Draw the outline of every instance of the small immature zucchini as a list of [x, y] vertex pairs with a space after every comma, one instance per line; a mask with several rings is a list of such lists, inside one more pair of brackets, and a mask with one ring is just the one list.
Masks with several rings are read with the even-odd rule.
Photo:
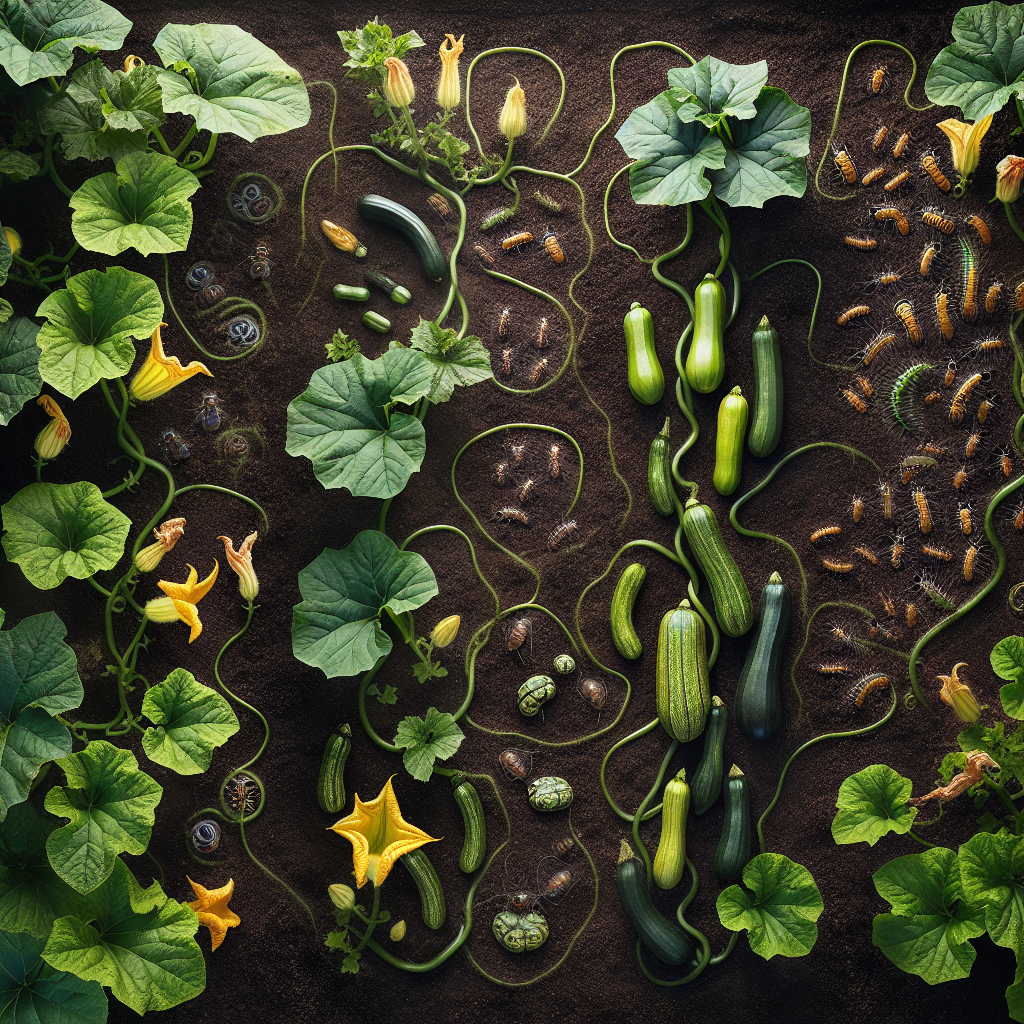
[[341, 301], [365, 302], [370, 300], [370, 293], [367, 288], [360, 286], [351, 286], [338, 283], [332, 289], [332, 293], [335, 299]]
[[665, 386], [664, 374], [655, 349], [653, 317], [639, 302], [633, 302], [624, 319], [623, 325], [626, 344], [628, 386], [635, 399], [645, 405], [653, 405], [662, 398]]
[[694, 739], [703, 731], [710, 706], [710, 689], [704, 621], [685, 598], [679, 606], [664, 615], [659, 628], [656, 673], [656, 703], [660, 723], [674, 739], [684, 743]]
[[737, 565], [725, 545], [714, 512], [709, 506], [699, 503], [696, 498], [690, 498], [686, 503], [683, 519], [683, 528], [695, 559], [707, 579], [714, 601], [718, 624], [727, 635], [737, 637], [746, 633], [753, 625], [753, 607], [749, 592]]
[[726, 294], [723, 285], [710, 272], [697, 286], [694, 296], [694, 320], [693, 339], [689, 349], [685, 365], [686, 376], [691, 386], [700, 393], [711, 393], [721, 384], [725, 371], [723, 332], [726, 315]]
[[741, 479], [743, 447], [748, 417], [748, 404], [738, 385], [724, 397], [720, 405], [718, 414], [716, 444], [716, 462], [712, 481], [717, 491], [724, 496], [732, 494], [738, 486]]
[[616, 648], [623, 657], [631, 660], [641, 657], [642, 645], [632, 622], [632, 610], [637, 596], [646, 576], [646, 568], [640, 563], [633, 563], [624, 570], [618, 581], [612, 598], [610, 616], [612, 638]]
[[725, 816], [722, 835], [714, 859], [714, 869], [721, 880], [734, 883], [740, 879], [744, 868], [751, 858], [753, 832], [749, 785], [742, 771], [734, 763], [724, 784]]
[[336, 814], [342, 810], [346, 801], [346, 794], [344, 780], [344, 768], [352, 746], [352, 734], [350, 726], [343, 722], [331, 735], [326, 744], [319, 775], [317, 793], [319, 805], [326, 812]]
[[662, 889], [673, 889], [682, 879], [686, 857], [686, 821], [691, 799], [690, 787], [686, 781], [686, 773], [684, 768], [667, 783], [664, 791], [662, 817], [662, 831], [653, 866], [654, 881]]
[[393, 302], [402, 305], [406, 304], [412, 300], [412, 294], [408, 289], [400, 285], [387, 275], [379, 271], [368, 269], [364, 271], [364, 279], [371, 285], [381, 289], [387, 293]]
[[692, 809], [696, 815], [702, 815], [716, 802], [722, 791], [724, 745], [727, 728], [727, 707], [717, 695], [712, 697], [712, 705], [704, 735], [704, 747], [701, 760], [693, 776], [691, 785]]
[[404, 855], [398, 859], [412, 876], [421, 897], [421, 910], [424, 923], [431, 929], [438, 929], [444, 924], [446, 917], [446, 906], [443, 892], [439, 878], [427, 854], [422, 847]]
[[644, 865], [635, 855], [628, 842], [623, 839], [620, 844], [620, 852], [615, 878], [616, 886], [626, 918], [649, 951], [665, 964], [677, 966], [693, 960], [695, 947], [689, 936], [675, 921], [671, 921], [662, 916], [655, 907], [648, 891]]
[[399, 231], [410, 242], [416, 251], [425, 274], [430, 280], [439, 281], [444, 277], [448, 269], [444, 254], [429, 227], [413, 212], [406, 207], [388, 198], [374, 194], [368, 194], [359, 199], [357, 206], [360, 216], [371, 223], [381, 224]]
[[741, 732], [750, 742], [763, 743], [772, 739], [781, 728], [783, 715], [781, 678], [783, 661], [783, 651], [789, 628], [791, 613], [791, 594], [778, 573], [773, 572], [762, 592], [759, 604], [755, 632], [738, 680], [735, 701], [736, 721]]
[[662, 515], [671, 515], [675, 509], [675, 494], [672, 481], [671, 465], [670, 419], [666, 417], [662, 430], [652, 441], [649, 454], [648, 479], [649, 492], [652, 504], [657, 512]]
[[753, 332], [752, 347], [754, 378], [754, 410], [748, 441], [749, 452], [758, 457], [766, 457], [775, 450], [781, 437], [783, 417], [783, 381], [781, 352], [778, 334], [765, 315]]
[[483, 862], [486, 850], [486, 827], [482, 803], [474, 786], [459, 773], [452, 777], [455, 798], [463, 818], [465, 834], [464, 843], [459, 862], [460, 871], [471, 873], [477, 870]]
[[374, 311], [368, 311], [363, 314], [362, 321], [365, 326], [379, 333], [387, 333], [391, 328], [391, 322], [382, 315]]

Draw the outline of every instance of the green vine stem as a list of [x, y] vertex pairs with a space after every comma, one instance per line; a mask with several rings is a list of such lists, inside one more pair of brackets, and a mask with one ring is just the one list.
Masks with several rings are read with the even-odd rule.
[[1004, 201], [1003, 205], [1007, 220], [1011, 228], [1021, 241], [1024, 242], [1024, 232], [1016, 217], [1012, 208], [1012, 204]]
[[794, 258], [788, 258], [773, 262], [757, 271], [748, 277], [748, 283], [776, 267], [786, 264], [793, 264], [802, 265], [813, 271], [817, 280], [817, 290], [812, 310], [807, 339], [807, 347], [808, 355], [812, 362], [830, 369], [844, 371], [849, 367], [838, 364], [827, 363], [820, 360], [813, 354], [812, 343], [813, 334], [822, 292], [822, 280], [821, 275], [815, 265], [806, 260]]
[[[669, 765], [679, 746], [679, 741], [673, 738], [664, 756], [658, 773], [652, 786], [640, 803], [631, 821], [631, 829], [636, 851], [640, 854], [645, 866], [646, 872], [645, 876], [648, 890], [652, 888], [653, 880], [652, 865], [650, 857], [645, 845], [640, 836], [639, 829], [649, 805], [660, 789]], [[654, 812], [660, 811], [663, 804], [659, 804]]]
[[[634, 815], [627, 813], [620, 808], [612, 797], [608, 789], [606, 779], [606, 771], [608, 762], [613, 754], [619, 749], [628, 743], [640, 738], [652, 731], [659, 725], [660, 719], [657, 717], [632, 733], [616, 742], [608, 751], [603, 759], [600, 771], [600, 784], [607, 802], [616, 815], [628, 823], [633, 823]], [[643, 814], [642, 820], [648, 820], [660, 812], [661, 804]]]

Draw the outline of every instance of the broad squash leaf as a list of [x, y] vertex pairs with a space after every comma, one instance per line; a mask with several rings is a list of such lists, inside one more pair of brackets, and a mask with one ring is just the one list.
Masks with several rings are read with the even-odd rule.
[[[15, 149], [5, 148], [0, 148], [0, 175], [4, 176], [15, 182], [41, 175], [43, 171], [39, 163], [29, 155]], [[4, 283], [0, 279], [0, 284]]]
[[489, 353], [479, 337], [470, 335], [459, 339], [454, 329], [440, 327], [435, 323], [421, 318], [417, 326], [411, 330], [411, 349], [421, 352], [434, 369], [429, 390], [425, 397], [432, 403], [446, 402], [451, 396], [456, 385], [468, 386], [493, 377]]
[[753, 118], [756, 113], [755, 101], [768, 80], [768, 65], [766, 59], [747, 65], [733, 65], [709, 55], [690, 67], [670, 69], [667, 77], [674, 96], [682, 102], [676, 114], [685, 124], [696, 119], [710, 129], [728, 115], [741, 120]]
[[1017, 720], [1024, 719], [1024, 636], [1010, 636], [1003, 639], [996, 644], [990, 654], [991, 665], [996, 675], [1011, 682], [1000, 688], [1000, 699], [1006, 714]]
[[995, 943], [1015, 951], [1019, 959], [1024, 959], [1024, 838], [1012, 835], [1005, 829], [995, 834], [979, 833], [959, 847], [958, 856], [963, 899], [973, 907], [984, 908], [986, 930]]
[[426, 783], [432, 777], [434, 760], [446, 760], [455, 754], [464, 738], [464, 734], [451, 714], [440, 712], [432, 706], [424, 718], [409, 715], [399, 723], [394, 741], [395, 745], [405, 748], [403, 759], [406, 769], [413, 778]]
[[27, 402], [40, 393], [42, 384], [39, 368], [40, 351], [36, 341], [39, 327], [27, 318], [19, 317], [0, 324], [0, 425], [7, 425]]
[[832, 834], [836, 843], [841, 845], [865, 841], [871, 847], [881, 838], [891, 832], [902, 834], [909, 832], [918, 813], [916, 808], [906, 805], [912, 791], [912, 782], [884, 764], [870, 766], [848, 777], [840, 787], [836, 806], [838, 810], [832, 825]]

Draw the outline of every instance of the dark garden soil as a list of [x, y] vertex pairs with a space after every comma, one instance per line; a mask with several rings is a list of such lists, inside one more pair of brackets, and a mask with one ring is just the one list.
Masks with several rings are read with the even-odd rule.
[[[392, 773], [404, 817], [445, 840], [428, 848], [445, 887], [449, 920], [437, 934], [424, 928], [412, 879], [398, 866], [383, 887], [383, 906], [409, 923], [396, 955], [423, 961], [442, 949], [462, 923], [467, 880], [457, 868], [463, 827], [446, 779], [422, 785], [368, 741], [358, 723], [355, 679], [329, 679], [292, 658], [290, 630], [300, 568], [376, 524], [381, 502], [323, 489], [306, 460], [285, 454], [286, 407], [325, 361], [324, 344], [340, 325], [375, 356], [387, 345], [330, 296], [332, 283], [358, 281], [356, 261], [327, 247], [316, 225], [323, 216], [355, 228], [375, 264], [412, 287], [414, 302], [390, 309], [396, 338], [440, 308], [448, 286], [426, 282], [409, 248], [389, 232], [358, 222], [354, 202], [364, 192], [384, 193], [428, 215], [425, 190], [368, 154], [341, 155], [336, 192], [328, 159], [309, 186], [306, 250], [299, 256], [299, 197], [306, 169], [327, 147], [330, 93], [316, 86], [309, 127], [249, 145], [225, 135], [195, 203], [191, 246], [171, 259], [171, 291], [184, 319], [214, 351], [227, 351], [197, 316], [182, 279], [192, 261], [209, 257], [232, 292], [259, 301], [269, 317], [270, 340], [254, 358], [211, 366], [228, 427], [257, 427], [265, 444], [243, 468], [230, 465], [215, 437], [189, 433], [193, 457], [174, 471], [179, 484], [204, 481], [244, 490], [268, 510], [269, 532], [246, 505], [206, 492], [191, 492], [173, 506], [188, 522], [186, 536], [161, 565], [160, 578], [183, 579], [189, 562], [204, 576], [218, 557], [223, 578], [200, 608], [205, 632], [191, 647], [183, 625], [154, 626], [140, 666], [152, 682], [181, 665], [211, 685], [214, 654], [244, 619], [217, 535], [240, 538], [261, 526], [254, 554], [261, 587], [253, 629], [224, 659], [224, 681], [271, 720], [271, 743], [256, 768], [267, 789], [266, 811], [245, 833], [256, 855], [316, 909], [318, 932], [290, 896], [252, 864], [230, 828], [216, 869], [190, 861], [182, 825], [195, 810], [216, 801], [218, 780], [251, 755], [263, 733], [249, 713], [204, 777], [182, 777], [139, 758], [165, 789], [150, 847], [172, 896], [189, 899], [187, 874], [213, 888], [235, 878], [233, 906], [243, 922], [208, 959], [207, 991], [160, 1017], [171, 1022], [496, 1021], [1003, 1021], [1014, 956], [981, 937], [971, 979], [931, 987], [895, 968], [871, 942], [873, 916], [887, 910], [870, 875], [889, 859], [921, 849], [908, 836], [837, 848], [829, 831], [840, 781], [868, 764], [887, 763], [927, 791], [959, 725], [937, 698], [936, 676], [960, 660], [980, 702], [998, 707], [998, 683], [987, 663], [992, 644], [1020, 627], [1006, 605], [1007, 586], [1020, 578], [1024, 541], [998, 516], [1009, 559], [1005, 578], [979, 607], [926, 648], [921, 677], [937, 711], [900, 709], [881, 732], [819, 745], [798, 759], [766, 830], [767, 846], [810, 868], [825, 900], [817, 945], [807, 958], [761, 960], [742, 936], [732, 957], [683, 988], [658, 988], [642, 976], [613, 885], [616, 852], [628, 829], [606, 806], [598, 771], [610, 744], [652, 719], [656, 623], [684, 594], [684, 574], [652, 551], [635, 618], [646, 652], [635, 664], [619, 659], [609, 639], [608, 604], [620, 566], [588, 596], [578, 624], [597, 657], [630, 676], [634, 697], [614, 730], [581, 746], [555, 746], [610, 724], [626, 695], [613, 676], [601, 716], [567, 686], [527, 730], [537, 743], [493, 734], [525, 729], [513, 697], [526, 672], [503, 653], [499, 631], [476, 663], [476, 693], [455, 766], [493, 775], [511, 816], [511, 854], [498, 858], [476, 893], [473, 934], [464, 950], [431, 974], [401, 973], [368, 952], [358, 977], [344, 976], [322, 942], [332, 919], [326, 886], [351, 880], [350, 844], [331, 832], [314, 794], [324, 740], [339, 721], [352, 722], [355, 738], [346, 776], [348, 791], [372, 798]], [[655, 38], [741, 64], [767, 57], [771, 81], [813, 111], [811, 174], [827, 137], [847, 51], [865, 37], [902, 41], [921, 62], [913, 102], [923, 106], [923, 74], [948, 37], [956, 4], [544, 4], [453, 0], [439, 4], [123, 4], [135, 24], [124, 51], [155, 59], [149, 43], [166, 21], [233, 22], [254, 33], [311, 81], [328, 77], [339, 89], [336, 143], [368, 143], [371, 121], [359, 84], [343, 78], [337, 32], [378, 15], [398, 32], [416, 28], [428, 43], [408, 60], [427, 111], [444, 32], [466, 33], [466, 56], [503, 44], [539, 48], [561, 62], [569, 84], [566, 108], [544, 145], [516, 144], [516, 162], [562, 171], [576, 166], [609, 110], [608, 63], [619, 47]], [[484, 429], [515, 421], [547, 423], [572, 433], [586, 458], [576, 542], [553, 554], [544, 539], [568, 508], [579, 469], [575, 455], [532, 505], [533, 527], [487, 524], [494, 537], [529, 561], [543, 577], [539, 600], [571, 625], [578, 596], [627, 540], [643, 537], [670, 545], [675, 524], [652, 511], [646, 492], [647, 445], [670, 414], [676, 447], [687, 435], [670, 384], [658, 406], [640, 407], [626, 389], [622, 317], [633, 299], [653, 311], [659, 355], [667, 371], [687, 313], [682, 303], [604, 233], [600, 203], [610, 175], [627, 161], [612, 135], [628, 113], [664, 88], [666, 70], [679, 63], [666, 49], [627, 54], [618, 64], [616, 116], [580, 177], [595, 243], [593, 262], [577, 287], [578, 362], [553, 387], [526, 398], [480, 384], [428, 412], [426, 461], [390, 509], [386, 530], [397, 542], [426, 525], [449, 522], [467, 531], [504, 606], [528, 599], [533, 580], [482, 537], [453, 495], [449, 470], [462, 445]], [[909, 447], [875, 411], [858, 417], [839, 394], [850, 375], [811, 364], [806, 341], [815, 283], [806, 268], [786, 267], [748, 284], [726, 341], [728, 374], [718, 393], [695, 398], [702, 435], [681, 466], [716, 512], [754, 597], [775, 568], [796, 589], [794, 561], [780, 547], [735, 535], [711, 480], [715, 415], [721, 396], [736, 383], [751, 393], [750, 333], [765, 312], [780, 331], [785, 365], [785, 426], [778, 452], [829, 438], [854, 444], [890, 469], [922, 439], [955, 440], [940, 403]], [[842, 204], [819, 199], [810, 185], [805, 197], [729, 212], [734, 262], [744, 278], [773, 260], [796, 256], [816, 263], [825, 281], [813, 348], [821, 360], [845, 362], [869, 331], [837, 328], [836, 315], [860, 295], [860, 284], [888, 264], [911, 270], [925, 235], [889, 236], [868, 256], [842, 245], [845, 233], [868, 231], [863, 196]], [[881, 607], [879, 591], [906, 602], [920, 555], [898, 573], [860, 561], [850, 579], [829, 577], [806, 538], [814, 527], [841, 522], [846, 535], [885, 555], [875, 473], [867, 464], [827, 450], [800, 457], [741, 512], [745, 524], [790, 539], [808, 568], [809, 608], [829, 599]], [[495, 761], [506, 745], [531, 748], [535, 774], [563, 775], [574, 788], [573, 823], [599, 869], [596, 880], [577, 855], [578, 884], [549, 917], [552, 937], [541, 951], [517, 959], [499, 948], [488, 927], [506, 892], [533, 883], [537, 863], [566, 831], [565, 814], [537, 815]], [[461, 637], [442, 657], [449, 676], [420, 687], [398, 647], [377, 680], [399, 688], [396, 706], [369, 703], [377, 732], [390, 738], [401, 716], [457, 708], [465, 692], [464, 643], [492, 612], [461, 539], [440, 532], [414, 544], [435, 570], [441, 593], [417, 619], [421, 633], [446, 614], [463, 615]], [[864, 629], [840, 612], [819, 615], [797, 672], [804, 713], [787, 683], [785, 730], [766, 749], [749, 746], [731, 722], [725, 755], [749, 776], [756, 815], [768, 804], [787, 756], [810, 736], [862, 725], [883, 714], [887, 697], [854, 716], [838, 684], [813, 672], [816, 662], [851, 657], [828, 640], [833, 621]], [[910, 63], [899, 51], [867, 49], [854, 58], [840, 132], [865, 171], [878, 119], [949, 164], [948, 146], [933, 124], [957, 110], [908, 111], [901, 101]], [[88, 585], [70, 579], [55, 591], [34, 591], [11, 562], [0, 565], [0, 603], [12, 619], [54, 608], [67, 625], [87, 694], [82, 717], [96, 721], [116, 707], [102, 646], [102, 601]], [[549, 315], [552, 366], [566, 358], [567, 325], [544, 301], [485, 277], [472, 254], [481, 215], [504, 195], [495, 187], [468, 196], [470, 227], [458, 277], [477, 332], [497, 357], [496, 324], [502, 307], [511, 306], [520, 388], [533, 357], [532, 324]], [[488, 150], [503, 148], [496, 115], [513, 73], [524, 83], [534, 139], [558, 98], [552, 69], [524, 55], [503, 54], [479, 64], [472, 81], [474, 121]], [[75, 431], [70, 449], [46, 469], [46, 480], [114, 483], [123, 475], [109, 412], [95, 389], [64, 406]], [[1021, 248], [988, 196], [1013, 123], [1010, 107], [995, 117], [969, 197], [949, 208], [982, 211], [994, 228], [983, 278], [1018, 274]], [[502, 268], [562, 298], [588, 250], [572, 189], [519, 174], [525, 195], [542, 186], [570, 208], [559, 222], [566, 263], [502, 256]], [[2, 191], [2, 218], [31, 242], [41, 230], [59, 252], [70, 243], [68, 209], [46, 179]], [[617, 236], [651, 257], [676, 245], [686, 227], [683, 211], [634, 206], [623, 175], [611, 195], [610, 218]], [[216, 241], [230, 181], [250, 169], [271, 176], [285, 192], [285, 208], [266, 228], [236, 228], [233, 248]], [[720, 950], [728, 938], [714, 911], [720, 886], [711, 866], [723, 819], [721, 803], [689, 824], [688, 847], [702, 882], [688, 916]], [[607, 783], [621, 807], [634, 808], [650, 786], [669, 741], [660, 728], [614, 755]], [[1001, 481], [990, 451], [1009, 440], [1014, 420], [1006, 362], [994, 366], [1001, 407], [991, 420], [970, 492], [977, 519]], [[504, 495], [489, 478], [505, 438], [497, 434], [470, 449], [457, 471], [460, 496], [485, 524]], [[199, 377], [131, 414], [136, 432], [154, 452], [164, 426], [188, 427], [207, 379]], [[3, 433], [2, 500], [34, 478], [29, 450], [44, 413], [30, 404]], [[717, 234], [698, 212], [693, 244], [667, 271], [690, 288], [717, 263]], [[933, 473], [937, 542], [957, 550], [952, 453]], [[748, 640], [724, 640], [712, 687], [730, 706]], [[114, 499], [139, 529], [163, 499], [163, 484], [148, 472], [135, 493]], [[954, 848], [975, 830], [970, 802], [955, 802], [927, 838]], [[240, 267], [258, 237], [273, 246], [273, 302]], [[566, 646], [553, 622], [536, 615], [532, 663], [543, 667]], [[857, 671], [891, 671], [908, 690], [905, 659], [854, 654]], [[491, 849], [505, 837], [494, 793], [481, 785]], [[165, 346], [184, 360], [196, 355], [168, 310]], [[595, 905], [596, 910], [562, 967], [529, 988], [510, 988], [555, 965]], [[864, 85], [878, 63], [886, 64], [893, 88], [872, 98]], [[897, 515], [916, 545], [908, 488], [896, 485]], [[904, 651], [936, 620], [920, 594], [921, 624], [896, 640]], [[927, 317], [927, 358], [944, 367], [948, 354]], [[742, 492], [775, 464], [746, 456]], [[633, 500], [612, 473], [603, 418], [591, 400], [609, 416], [615, 459]], [[4, 290], [20, 313], [33, 312], [39, 293]], [[847, 512], [852, 494], [865, 496], [869, 511], [855, 530]], [[804, 622], [795, 620], [786, 651], [786, 673], [803, 640]], [[696, 768], [702, 744], [684, 746], [672, 767]], [[160, 261], [125, 258], [123, 264], [162, 280]], [[537, 466], [545, 458], [537, 433], [521, 431]], [[154, 863], [130, 857], [131, 869], [148, 884]], [[63, 171], [73, 188], [95, 169], [81, 165]], [[950, 571], [947, 584], [961, 600], [971, 591]], [[908, 210], [937, 196], [924, 181]], [[72, 272], [106, 263], [80, 253]], [[136, 1018], [112, 998], [111, 1021]], [[656, 821], [642, 832], [652, 852], [659, 832]], [[443, 247], [452, 247], [454, 230], [438, 227]], [[679, 896], [657, 895], [669, 915]], [[325, 259], [312, 299], [298, 311]], [[910, 292], [926, 310], [928, 289]]]

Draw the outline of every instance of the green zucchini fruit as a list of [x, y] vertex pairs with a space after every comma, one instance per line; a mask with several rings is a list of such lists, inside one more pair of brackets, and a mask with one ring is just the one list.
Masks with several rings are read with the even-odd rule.
[[337, 300], [341, 301], [364, 302], [369, 301], [370, 297], [370, 293], [367, 288], [360, 286], [345, 285], [340, 283], [333, 286], [332, 291], [333, 297]]
[[724, 344], [723, 337], [726, 314], [726, 292], [720, 281], [709, 273], [697, 286], [694, 295], [694, 318], [693, 337], [685, 364], [686, 377], [691, 386], [700, 393], [711, 393], [721, 384], [725, 371]]
[[726, 705], [717, 695], [712, 697], [712, 705], [704, 735], [704, 746], [702, 756], [691, 783], [691, 805], [695, 815], [702, 815], [716, 802], [722, 790], [723, 768], [723, 757], [728, 715]]
[[656, 511], [662, 515], [671, 515], [675, 509], [675, 493], [672, 480], [671, 466], [670, 418], [666, 417], [664, 425], [660, 433], [655, 437], [650, 446], [648, 472], [648, 484], [651, 501]]
[[714, 869], [721, 880], [734, 883], [740, 879], [744, 868], [751, 858], [753, 832], [749, 785], [742, 771], [734, 763], [724, 784], [725, 816], [723, 830], [714, 860]]
[[346, 794], [344, 780], [344, 768], [352, 746], [352, 734], [350, 726], [343, 722], [328, 738], [321, 764], [317, 790], [318, 802], [325, 812], [337, 814], [342, 810], [346, 801]]
[[688, 934], [675, 922], [667, 919], [655, 908], [648, 890], [644, 865], [635, 855], [628, 842], [623, 839], [620, 844], [620, 852], [615, 878], [616, 886], [625, 916], [648, 950], [665, 964], [678, 966], [693, 960], [696, 947]]
[[653, 866], [654, 882], [662, 889], [673, 889], [682, 879], [686, 858], [686, 821], [691, 801], [691, 790], [686, 781], [686, 773], [684, 767], [666, 785], [663, 797], [662, 830]]
[[718, 413], [716, 443], [716, 459], [713, 480], [716, 490], [725, 497], [737, 490], [741, 478], [743, 447], [748, 417], [748, 404], [739, 386], [735, 386], [721, 401]]
[[655, 346], [653, 316], [638, 302], [633, 302], [623, 321], [626, 346], [628, 386], [635, 399], [645, 405], [653, 405], [662, 398], [665, 386], [664, 374], [658, 358]]
[[390, 199], [376, 194], [369, 194], [360, 198], [357, 204], [358, 215], [371, 223], [381, 224], [396, 230], [410, 242], [415, 250], [425, 274], [430, 280], [439, 281], [444, 277], [448, 269], [444, 254], [431, 230], [412, 210]]
[[374, 311], [368, 311], [362, 315], [362, 323], [369, 328], [379, 333], [385, 333], [391, 329], [391, 322], [382, 315]]
[[778, 573], [773, 572], [762, 592], [758, 608], [756, 627], [737, 685], [735, 700], [735, 712], [737, 724], [744, 737], [754, 743], [766, 743], [777, 734], [782, 724], [782, 680], [783, 650], [788, 633], [791, 615], [791, 594]]
[[696, 498], [690, 498], [686, 503], [683, 519], [683, 528], [695, 559], [707, 579], [714, 602], [717, 622], [726, 635], [737, 637], [746, 633], [753, 625], [753, 607], [748, 588], [738, 567], [725, 545], [714, 512], [709, 506], [699, 503]]
[[754, 409], [748, 441], [749, 452], [758, 457], [766, 457], [775, 450], [781, 437], [783, 406], [783, 381], [781, 352], [778, 334], [764, 315], [752, 334], [752, 349], [754, 380]]
[[663, 616], [659, 629], [656, 671], [656, 705], [660, 723], [672, 737], [681, 742], [687, 742], [702, 734], [710, 706], [710, 687], [704, 621], [685, 598], [677, 608], [671, 610]]
[[404, 305], [412, 300], [412, 294], [408, 289], [400, 285], [387, 275], [379, 271], [368, 269], [364, 271], [364, 278], [368, 283], [388, 293], [390, 299], [397, 304]]
[[623, 657], [632, 660], [639, 658], [642, 652], [642, 645], [633, 625], [632, 620], [633, 605], [646, 576], [646, 568], [640, 563], [633, 563], [624, 570], [618, 581], [611, 601], [610, 618], [612, 637], [615, 647]]
[[483, 862], [486, 850], [486, 827], [482, 804], [476, 788], [459, 773], [452, 777], [455, 798], [463, 818], [465, 837], [459, 863], [460, 870], [466, 873], [471, 873], [477, 870]]
[[446, 906], [443, 892], [439, 878], [427, 854], [421, 847], [403, 855], [399, 859], [411, 875], [417, 887], [421, 900], [421, 910], [424, 923], [431, 929], [438, 929], [444, 924], [446, 917]]

